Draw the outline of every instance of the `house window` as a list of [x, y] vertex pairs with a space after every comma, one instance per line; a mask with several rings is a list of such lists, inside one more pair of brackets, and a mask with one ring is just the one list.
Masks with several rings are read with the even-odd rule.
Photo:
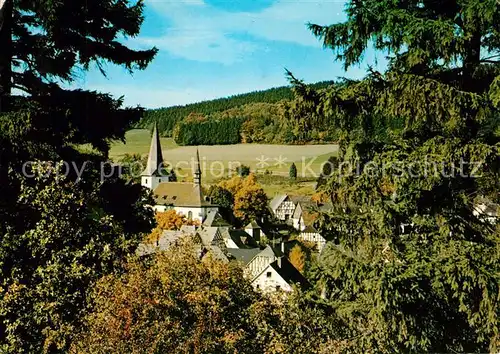
[[260, 284], [257, 284], [256, 287], [256, 289], [260, 289]]
[[280, 285], [277, 285], [276, 287], [276, 291], [280, 291], [281, 289]]
[[161, 183], [161, 178], [160, 179], [159, 177], [158, 182]]
[[271, 272], [267, 272], [266, 275], [267, 278], [271, 278], [272, 274]]
[[188, 214], [188, 220], [192, 220], [193, 215], [192, 211], [189, 211]]

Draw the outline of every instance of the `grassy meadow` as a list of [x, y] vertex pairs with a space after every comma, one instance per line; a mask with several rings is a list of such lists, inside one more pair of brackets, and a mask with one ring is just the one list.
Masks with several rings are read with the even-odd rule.
[[[198, 148], [202, 170], [204, 183], [211, 183], [228, 176], [240, 164], [250, 166], [251, 170], [260, 175], [268, 171], [272, 176], [267, 175], [266, 178], [259, 178], [267, 194], [271, 197], [278, 193], [283, 193], [307, 195], [313, 193], [316, 177], [321, 172], [322, 164], [327, 161], [329, 157], [337, 153], [338, 145], [292, 145], [245, 144], [214, 146], [177, 146], [171, 138], [162, 138], [161, 141], [164, 159], [175, 169], [180, 180], [190, 180], [192, 163]], [[137, 153], [147, 157], [151, 138], [149, 131], [144, 129], [135, 129], [128, 132], [126, 136], [126, 144], [118, 142], [112, 145], [110, 155], [113, 160], [118, 161], [126, 154], [132, 154]], [[291, 181], [288, 177], [289, 168], [292, 162], [296, 164], [299, 178], [295, 181]]]

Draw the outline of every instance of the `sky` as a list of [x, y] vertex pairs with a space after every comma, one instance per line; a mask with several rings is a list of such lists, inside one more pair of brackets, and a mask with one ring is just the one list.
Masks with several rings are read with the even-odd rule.
[[305, 27], [308, 22], [324, 25], [345, 21], [344, 0], [145, 0], [145, 20], [140, 35], [134, 38], [129, 38], [124, 42], [134, 49], [159, 48], [159, 53], [146, 70], [129, 73], [124, 69], [111, 64], [104, 66], [108, 76], [103, 77], [95, 67], [87, 73], [79, 73], [75, 86], [110, 93], [116, 97], [124, 96], [125, 105], [153, 108], [181, 105], [210, 99], [286, 85], [285, 68], [291, 71], [297, 77], [309, 83], [326, 80], [333, 80], [340, 77], [361, 78], [366, 74], [367, 64], [382, 66], [385, 60], [371, 51], [366, 52], [363, 64], [344, 71], [341, 63], [335, 62], [333, 51], [323, 48], [322, 43]]

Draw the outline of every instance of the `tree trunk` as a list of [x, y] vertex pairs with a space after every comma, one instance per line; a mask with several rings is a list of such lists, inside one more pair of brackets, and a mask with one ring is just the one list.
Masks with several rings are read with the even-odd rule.
[[12, 0], [0, 0], [0, 113], [8, 111], [8, 106], [10, 98], [11, 90], [12, 71], [11, 67], [12, 55], [12, 19], [13, 5]]
[[481, 38], [481, 31], [477, 28], [472, 34], [464, 59], [464, 72], [463, 89], [467, 91], [477, 92], [478, 86], [475, 82], [474, 75], [475, 71], [480, 64]]
[[[11, 89], [12, 69], [11, 70], [12, 52], [12, 26], [13, 0], [0, 0], [0, 114], [9, 110], [9, 105]], [[9, 154], [8, 150], [9, 144], [2, 139], [2, 134], [0, 134], [0, 220], [7, 220], [6, 216], [10, 206], [8, 199], [8, 158]], [[0, 338], [5, 338], [5, 327], [2, 322], [0, 325]], [[3, 236], [0, 230], [0, 237]]]

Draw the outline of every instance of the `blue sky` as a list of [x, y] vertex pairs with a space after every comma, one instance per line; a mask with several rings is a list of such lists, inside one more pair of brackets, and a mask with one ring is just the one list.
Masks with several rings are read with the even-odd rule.
[[[130, 46], [136, 48], [158, 47], [160, 51], [153, 63], [145, 71], [138, 71], [131, 75], [121, 68], [110, 65], [106, 66], [107, 79], [95, 69], [86, 74], [80, 73], [76, 86], [112, 93], [115, 97], [124, 96], [126, 105], [140, 105], [151, 108], [184, 104], [288, 84], [283, 71], [288, 68], [298, 77], [308, 82], [313, 82], [341, 77], [360, 78], [366, 73], [367, 63], [375, 64], [375, 54], [369, 50], [365, 57], [365, 63], [344, 73], [341, 63], [335, 63], [333, 52], [322, 48], [321, 43], [306, 29], [306, 23], [331, 24], [345, 20], [344, 1], [326, 0], [145, 0], [146, 7], [144, 24], [140, 35], [125, 42]], [[384, 60], [379, 56], [380, 66]]]

